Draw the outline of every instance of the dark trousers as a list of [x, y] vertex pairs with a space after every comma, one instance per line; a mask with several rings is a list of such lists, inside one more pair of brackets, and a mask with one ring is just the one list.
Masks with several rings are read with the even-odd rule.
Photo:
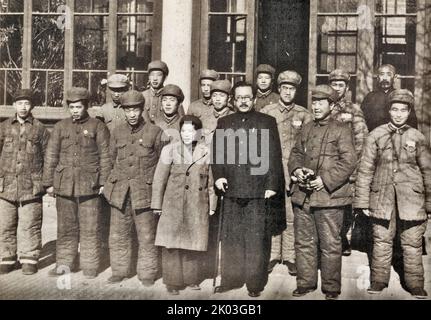
[[221, 257], [221, 286], [236, 288], [240, 287], [245, 283], [249, 291], [262, 291], [267, 283], [268, 279], [268, 268], [271, 246], [271, 235], [268, 230], [266, 219], [265, 199], [243, 199], [225, 198], [224, 203], [222, 230]]
[[163, 283], [168, 287], [175, 289], [181, 289], [189, 285], [200, 284], [199, 267], [203, 252], [180, 249], [170, 249], [163, 247], [162, 250], [162, 271]]
[[404, 221], [399, 219], [398, 212], [395, 204], [394, 209], [392, 213], [390, 221], [385, 220], [371, 219], [373, 228], [373, 250], [371, 268], [371, 282], [380, 282], [388, 284], [390, 279], [391, 264], [393, 256], [393, 243], [395, 238], [399, 238], [402, 255], [403, 269], [404, 274], [399, 276], [405, 283], [407, 289], [412, 289], [417, 287], [424, 288], [424, 269], [422, 259], [422, 238], [426, 230], [427, 225], [427, 221]]
[[109, 240], [110, 258], [111, 266], [113, 275], [120, 276], [130, 276], [134, 269], [132, 265], [134, 232], [136, 232], [138, 241], [138, 253], [137, 272], [139, 280], [155, 280], [158, 269], [158, 250], [154, 243], [157, 224], [157, 219], [151, 210], [133, 210], [131, 204], [131, 200], [129, 195], [127, 195], [124, 208], [121, 210], [111, 206], [111, 224]]
[[80, 243], [80, 266], [83, 271], [98, 271], [100, 264], [100, 230], [101, 208], [101, 198], [98, 196], [84, 197], [78, 198], [57, 196], [56, 200], [57, 214], [57, 234], [56, 257], [57, 266], [66, 266], [72, 269], [78, 252], [78, 246]]
[[341, 266], [342, 262], [341, 237], [340, 235], [343, 221], [344, 207], [322, 208], [310, 208], [309, 204], [307, 201], [303, 207], [294, 206], [295, 249], [297, 261], [297, 286], [304, 288], [312, 288], [317, 287], [318, 275], [318, 268], [319, 244], [320, 246], [320, 261], [322, 289], [323, 293], [332, 292], [341, 293]]
[[219, 221], [219, 216], [220, 212], [219, 205], [215, 214], [209, 217], [209, 225], [208, 240], [207, 251], [202, 253], [202, 258], [200, 264], [200, 275], [202, 281], [206, 279], [213, 278], [216, 272], [215, 269], [216, 256], [217, 244], [217, 237]]

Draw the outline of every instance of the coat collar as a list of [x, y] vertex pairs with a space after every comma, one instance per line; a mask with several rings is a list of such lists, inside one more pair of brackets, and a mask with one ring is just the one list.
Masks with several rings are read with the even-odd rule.
[[145, 120], [142, 118], [140, 118], [138, 125], [133, 127], [134, 126], [132, 126], [128, 123], [127, 122], [127, 127], [130, 129], [131, 133], [136, 133], [142, 130], [145, 124]]
[[82, 124], [86, 122], [90, 119], [90, 117], [88, 113], [89, 112], [85, 112], [82, 118], [78, 120], [73, 120], [73, 118], [71, 118], [73, 123]]
[[295, 107], [295, 103], [291, 103], [291, 104], [286, 106], [281, 100], [281, 98], [278, 103], [278, 106], [281, 113], [282, 111], [282, 113], [286, 111], [288, 112], [294, 108]]
[[389, 122], [387, 126], [388, 126], [389, 131], [392, 133], [397, 133], [401, 135], [403, 135], [409, 128], [410, 130], [410, 126], [406, 124], [400, 127], [397, 127], [390, 122]]
[[270, 89], [264, 92], [259, 89], [257, 89], [257, 93], [256, 94], [257, 98], [263, 99], [264, 98], [268, 97], [272, 92], [272, 90]]
[[[24, 121], [24, 123], [28, 123], [33, 124], [34, 120], [34, 118], [32, 114], [30, 112], [30, 114]], [[13, 123], [19, 122], [19, 121], [16, 114], [15, 115], [12, 120], [12, 124]]]

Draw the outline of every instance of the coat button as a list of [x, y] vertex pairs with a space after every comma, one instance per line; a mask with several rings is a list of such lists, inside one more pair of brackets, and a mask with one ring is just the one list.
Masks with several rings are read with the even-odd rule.
[[185, 189], [188, 190], [189, 188], [188, 184], [187, 186], [186, 184]]
[[397, 169], [394, 169], [393, 172], [396, 173], [397, 171]]
[[189, 176], [191, 174], [188, 172], [186, 172], [186, 176]]
[[199, 187], [199, 191], [202, 191], [202, 187]]
[[126, 179], [130, 180], [132, 178], [129, 177]]

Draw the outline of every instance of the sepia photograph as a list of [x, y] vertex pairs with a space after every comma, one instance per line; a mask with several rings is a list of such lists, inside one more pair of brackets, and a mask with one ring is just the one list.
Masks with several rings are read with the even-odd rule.
[[[261, 315], [265, 301], [386, 300], [431, 300], [431, 78], [431, 0], [0, 0], [0, 300], [129, 300], [166, 301], [165, 316]], [[212, 308], [199, 306], [210, 301]]]

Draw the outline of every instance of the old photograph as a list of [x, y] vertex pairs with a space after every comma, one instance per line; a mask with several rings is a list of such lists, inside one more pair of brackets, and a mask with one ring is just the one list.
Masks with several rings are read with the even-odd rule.
[[[0, 300], [53, 300], [240, 301], [251, 304], [240, 313], [255, 314], [262, 311], [251, 303], [278, 300], [431, 300], [431, 122], [431, 0], [0, 0]], [[177, 303], [166, 312], [171, 316], [185, 313]], [[188, 310], [196, 316], [203, 310]]]

